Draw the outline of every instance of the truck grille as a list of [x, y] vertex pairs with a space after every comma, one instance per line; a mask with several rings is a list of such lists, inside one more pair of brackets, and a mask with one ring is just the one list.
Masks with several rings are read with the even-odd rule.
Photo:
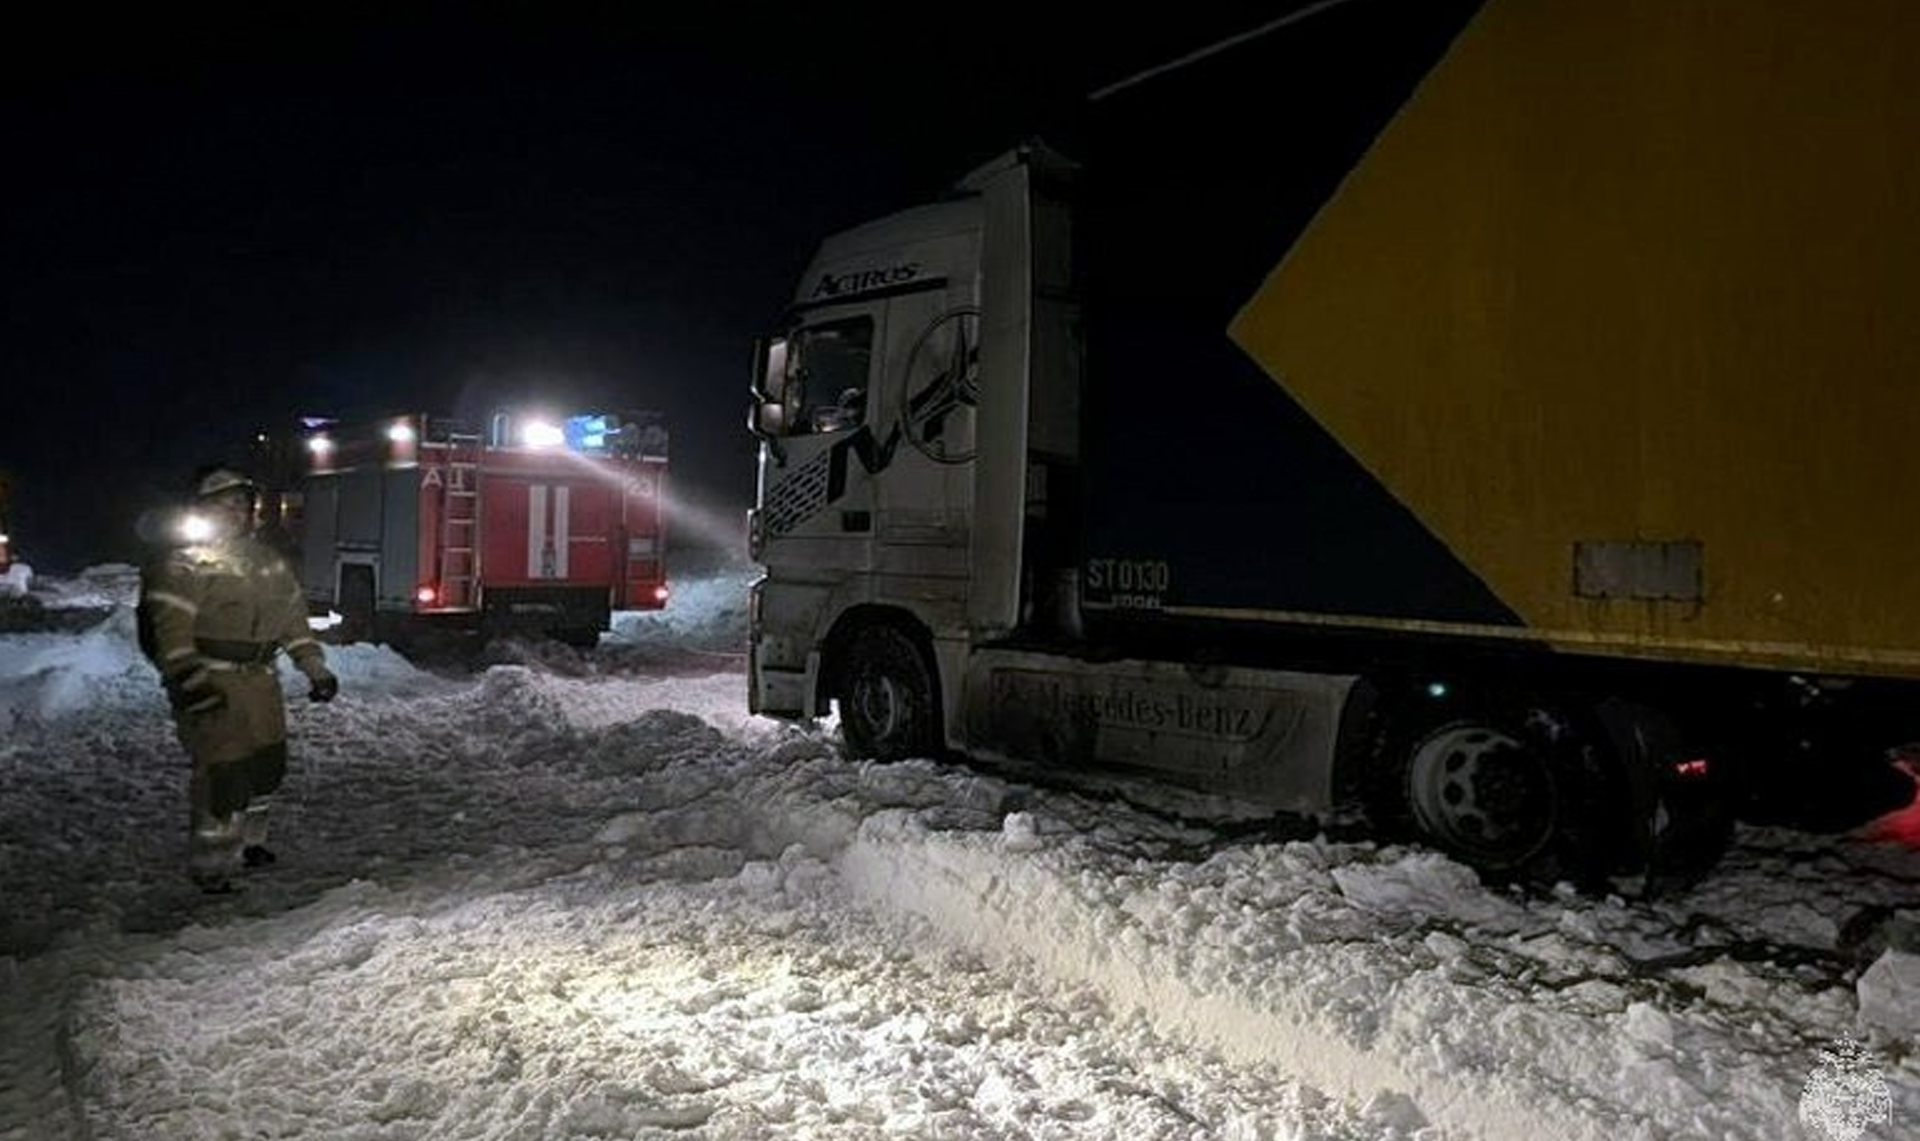
[[793, 471], [768, 491], [764, 510], [769, 534], [783, 534], [827, 506], [833, 453], [830, 449]]

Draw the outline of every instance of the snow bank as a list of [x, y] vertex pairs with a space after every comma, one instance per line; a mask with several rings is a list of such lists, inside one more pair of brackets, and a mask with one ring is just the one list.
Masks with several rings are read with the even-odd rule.
[[98, 704], [146, 705], [159, 698], [158, 675], [137, 651], [132, 610], [123, 607], [110, 613], [105, 620], [77, 635], [42, 633], [7, 636], [0, 658], [0, 724], [12, 723], [23, 717], [54, 719], [80, 712]]
[[[1660, 918], [1621, 904], [1514, 899], [1482, 889], [1468, 872], [1430, 853], [1321, 842], [1231, 848], [1195, 865], [1170, 865], [1097, 850], [1073, 830], [1045, 851], [1032, 852], [1030, 822], [987, 836], [930, 831], [908, 814], [870, 818], [837, 867], [851, 888], [881, 910], [921, 917], [948, 939], [997, 961], [1089, 985], [1120, 1010], [1135, 1010], [1168, 1037], [1207, 1043], [1239, 1063], [1275, 1066], [1337, 1096], [1359, 1102], [1393, 1098], [1406, 1121], [1434, 1125], [1447, 1137], [1661, 1138], [1791, 1136], [1801, 1084], [1814, 1061], [1805, 1027], [1851, 1030], [1857, 1015], [1842, 977], [1821, 979], [1768, 963], [1747, 964], [1723, 954], [1679, 955], [1671, 968], [1624, 953], [1609, 929], [1638, 928], [1639, 941], [1683, 947], [1678, 930], [1655, 936]], [[1920, 1111], [1920, 1069], [1908, 1059], [1903, 1106]], [[1875, 988], [1890, 1006], [1904, 1013], [1905, 993], [1890, 981]]]
[[113, 563], [90, 566], [73, 578], [40, 578], [35, 581], [34, 593], [48, 609], [76, 608], [107, 609], [117, 606], [132, 606], [137, 599], [140, 574], [138, 568], [128, 564]]
[[[425, 671], [386, 645], [357, 643], [345, 645], [329, 645], [324, 648], [327, 665], [341, 680], [342, 692], [377, 699], [405, 701], [429, 693], [444, 692], [458, 684], [456, 680]], [[280, 660], [283, 681], [291, 696], [302, 696], [306, 691], [306, 683], [283, 656]]]
[[645, 662], [667, 657], [703, 657], [709, 669], [724, 669], [730, 663], [744, 660], [747, 631], [746, 613], [749, 589], [759, 571], [749, 566], [724, 563], [705, 576], [673, 580], [670, 602], [661, 611], [624, 611], [614, 614], [609, 633], [602, 637], [598, 653], [608, 662]]
[[27, 593], [30, 588], [33, 579], [31, 567], [22, 562], [12, 562], [4, 574], [0, 574], [0, 597], [18, 596]]

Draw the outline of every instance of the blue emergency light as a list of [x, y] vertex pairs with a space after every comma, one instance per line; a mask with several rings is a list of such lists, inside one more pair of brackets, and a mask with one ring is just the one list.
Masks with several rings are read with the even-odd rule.
[[604, 452], [608, 446], [608, 436], [617, 429], [612, 418], [604, 414], [592, 414], [569, 417], [563, 424], [563, 433], [567, 449], [578, 452]]

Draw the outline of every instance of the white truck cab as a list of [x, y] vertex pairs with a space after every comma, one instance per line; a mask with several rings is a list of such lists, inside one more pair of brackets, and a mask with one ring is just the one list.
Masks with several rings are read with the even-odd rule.
[[964, 179], [951, 200], [902, 212], [828, 239], [803, 277], [783, 331], [761, 344], [751, 427], [762, 440], [750, 551], [766, 569], [751, 598], [751, 706], [758, 713], [807, 718], [837, 706], [850, 749], [888, 759], [953, 750], [1032, 761], [1148, 768], [1200, 779], [1310, 814], [1330, 807], [1334, 742], [1352, 677], [1109, 657], [1079, 637], [1076, 487], [1080, 458], [1080, 344], [1065, 196], [1073, 171], [1060, 157], [1037, 147], [1007, 154]]

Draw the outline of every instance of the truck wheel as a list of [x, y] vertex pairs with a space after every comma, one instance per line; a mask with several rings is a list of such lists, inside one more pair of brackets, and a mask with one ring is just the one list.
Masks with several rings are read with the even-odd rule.
[[1470, 718], [1443, 724], [1418, 738], [1405, 753], [1398, 782], [1407, 821], [1422, 839], [1493, 878], [1594, 883], [1609, 873], [1626, 830], [1620, 809], [1623, 802], [1617, 771], [1596, 741], [1552, 709], [1532, 708], [1516, 714]]
[[589, 627], [564, 627], [549, 632], [549, 636], [555, 640], [574, 649], [589, 650], [597, 648], [601, 633], [600, 629]]
[[346, 567], [341, 570], [339, 607], [342, 619], [338, 630], [341, 641], [347, 643], [369, 642], [375, 637], [375, 585], [372, 570], [366, 567]]
[[888, 761], [932, 756], [939, 751], [938, 701], [928, 660], [909, 636], [894, 626], [877, 624], [864, 627], [846, 645], [835, 689], [843, 735], [850, 754]]

